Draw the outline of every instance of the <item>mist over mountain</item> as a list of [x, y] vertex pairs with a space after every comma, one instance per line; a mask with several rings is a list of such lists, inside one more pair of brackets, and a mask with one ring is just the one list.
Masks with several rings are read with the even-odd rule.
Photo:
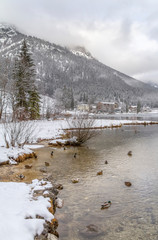
[[[92, 103], [95, 101], [122, 101], [135, 104], [140, 100], [144, 104], [148, 104], [152, 106], [158, 106], [158, 89], [150, 85], [137, 80], [122, 73], [103, 64], [96, 59], [83, 47], [78, 46], [72, 49], [57, 45], [32, 36], [27, 36], [17, 31], [15, 27], [5, 24], [0, 24], [0, 62], [3, 62], [5, 58], [9, 58], [13, 62], [18, 55], [23, 39], [25, 39], [28, 45], [36, 67], [37, 77], [36, 81], [40, 93], [53, 97], [54, 97], [57, 90], [62, 90], [66, 88], [72, 91], [75, 100], [79, 102], [82, 94], [85, 94], [88, 102]], [[130, 58], [129, 63], [130, 65]]]

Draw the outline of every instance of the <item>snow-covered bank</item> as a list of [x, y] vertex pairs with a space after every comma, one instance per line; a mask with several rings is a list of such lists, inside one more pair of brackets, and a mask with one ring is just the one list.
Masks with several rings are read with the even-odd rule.
[[[34, 132], [32, 137], [30, 143], [36, 143], [41, 140], [45, 139], [47, 140], [60, 138], [64, 131], [63, 129], [68, 129], [69, 125], [66, 119], [62, 119], [58, 120], [53, 120], [47, 121], [49, 120], [44, 120], [34, 121], [33, 124]], [[32, 149], [37, 147], [33, 145], [32, 147], [30, 146], [23, 148], [11, 148], [7, 149], [4, 147], [0, 147], [0, 163], [8, 161], [11, 157], [15, 159], [18, 155], [22, 154], [27, 153], [31, 150], [28, 149]], [[132, 120], [114, 120], [100, 119], [96, 119], [94, 125], [94, 127], [98, 128], [111, 127], [119, 126], [129, 124], [129, 125], [138, 124], [144, 124], [144, 121]], [[5, 142], [3, 136], [2, 125], [0, 125], [0, 146], [5, 146]], [[150, 121], [145, 121], [146, 123], [150, 123]]]
[[[0, 183], [0, 191], [1, 195], [0, 200], [0, 239], [11, 240], [34, 240], [34, 236], [37, 234], [41, 234], [44, 228], [43, 225], [45, 222], [45, 220], [50, 221], [55, 217], [50, 213], [48, 209], [51, 205], [48, 198], [44, 198], [43, 196], [39, 196], [35, 198], [34, 195], [35, 190], [42, 190], [51, 188], [52, 186], [50, 183], [42, 181], [34, 180], [32, 184], [18, 183], [9, 182], [9, 183]], [[43, 219], [36, 218], [36, 215], [43, 217]]]
[[19, 156], [24, 154], [28, 154], [33, 153], [31, 152], [33, 151], [28, 148], [10, 148], [0, 147], [0, 164], [4, 162], [7, 162], [11, 164], [14, 164], [17, 163], [13, 160], [15, 159], [19, 157]]
[[[69, 125], [66, 119], [61, 119], [63, 120], [54, 120], [50, 121], [44, 120], [36, 121], [35, 126], [36, 124], [35, 135], [34, 140], [32, 141], [36, 142], [40, 139], [55, 139], [60, 137], [60, 135], [64, 133], [63, 129], [68, 129], [69, 127]], [[144, 122], [149, 123], [150, 123], [150, 121], [146, 121], [130, 120], [114, 120], [100, 119], [96, 119], [94, 123], [94, 127], [107, 127], [118, 126], [128, 124], [144, 124]]]

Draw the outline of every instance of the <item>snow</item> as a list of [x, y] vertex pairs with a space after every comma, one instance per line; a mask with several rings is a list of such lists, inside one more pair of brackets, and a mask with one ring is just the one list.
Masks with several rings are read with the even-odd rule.
[[30, 149], [25, 147], [26, 148], [10, 148], [0, 147], [0, 163], [5, 162], [9, 160], [10, 164], [14, 164], [14, 161], [11, 160], [12, 158], [15, 159], [20, 155], [23, 155], [25, 153], [30, 153], [33, 151], [31, 150]]
[[34, 145], [27, 145], [29, 144], [25, 145], [26, 148], [33, 149], [43, 148], [45, 146], [43, 145], [36, 145], [38, 144]]
[[[44, 225], [45, 221], [50, 221], [55, 217], [47, 210], [51, 206], [49, 198], [44, 198], [44, 196], [35, 196], [35, 191], [43, 190], [45, 196], [48, 192], [48, 189], [52, 187], [51, 183], [43, 181], [36, 180], [32, 180], [32, 184], [18, 183], [10, 182], [6, 183], [4, 182], [0, 182], [0, 194], [1, 192], [0, 201], [0, 239], [11, 240], [34, 240], [34, 236], [37, 234], [40, 235], [44, 229]], [[34, 121], [34, 136], [32, 141], [36, 142], [40, 139], [52, 139], [59, 138], [60, 134], [62, 134], [64, 129], [68, 128], [68, 123], [66, 119], [62, 119], [58, 120], [47, 121], [47, 120]], [[6, 149], [4, 146], [4, 141], [2, 135], [2, 125], [0, 125], [0, 162], [4, 162], [12, 157], [16, 157], [20, 154], [33, 152], [29, 148], [33, 149], [34, 148], [41, 147], [44, 145], [28, 145], [23, 148], [12, 148]], [[95, 123], [95, 127], [110, 127], [118, 125], [122, 125], [126, 123], [144, 123], [144, 121], [130, 120], [118, 120], [96, 119]], [[60, 200], [59, 202], [59, 208], [63, 204]], [[43, 217], [43, 219], [36, 218], [37, 215]], [[56, 140], [52, 140], [55, 142]]]
[[[42, 182], [37, 180], [33, 180], [32, 184], [18, 183], [9, 182], [9, 183], [0, 183], [0, 190], [1, 194], [0, 201], [0, 239], [11, 240], [34, 240], [34, 236], [37, 234], [41, 234], [44, 228], [43, 225], [45, 222], [45, 220], [50, 221], [55, 217], [47, 210], [51, 205], [49, 201], [49, 198], [45, 198], [41, 196], [35, 198], [33, 195], [36, 189], [47, 189], [51, 187], [50, 183], [45, 182], [46, 185], [42, 186]], [[39, 215], [45, 219], [37, 219], [35, 215]]]
[[[49, 120], [43, 120], [35, 121], [33, 122], [34, 126], [34, 133], [32, 139], [30, 143], [36, 143], [40, 140], [44, 140], [42, 139], [48, 140], [52, 139], [54, 141], [51, 143], [56, 143], [56, 141], [60, 141], [60, 142], [64, 143], [65, 140], [59, 139], [64, 132], [64, 129], [68, 129], [69, 127], [68, 123], [66, 119], [61, 119], [57, 120], [53, 120], [47, 121]], [[29, 149], [34, 149], [38, 147], [44, 147], [40, 145], [29, 145], [22, 149], [20, 148], [12, 148], [6, 149], [5, 147], [1, 147], [6, 145], [2, 136], [2, 125], [0, 125], [0, 154], [0, 163], [9, 160], [9, 158], [14, 158], [18, 157], [18, 155], [26, 153], [30, 153], [32, 150]], [[95, 122], [94, 127], [110, 127], [122, 125], [128, 123], [128, 124], [139, 123], [144, 123], [144, 119], [143, 121], [133, 120], [118, 120], [100, 119], [96, 119]], [[151, 122], [149, 121], [145, 121], [146, 123]], [[11, 160], [10, 163], [12, 163]]]

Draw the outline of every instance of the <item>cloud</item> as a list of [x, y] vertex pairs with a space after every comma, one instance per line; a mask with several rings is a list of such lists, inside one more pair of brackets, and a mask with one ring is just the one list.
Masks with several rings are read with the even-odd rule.
[[0, 21], [4, 21], [16, 25], [19, 30], [26, 34], [33, 35], [58, 44], [70, 46], [79, 45], [85, 46], [98, 60], [120, 71], [133, 76], [136, 76], [145, 81], [148, 77], [152, 80], [156, 81], [158, 78], [157, 66], [158, 58], [158, 17], [156, 9], [158, 8], [158, 2], [155, 0], [109, 0], [76, 0], [78, 1], [70, 0], [0, 0]]

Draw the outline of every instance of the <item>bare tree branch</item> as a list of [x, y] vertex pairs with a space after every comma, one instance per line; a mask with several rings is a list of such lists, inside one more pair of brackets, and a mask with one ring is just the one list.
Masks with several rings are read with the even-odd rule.
[[67, 119], [67, 122], [69, 127], [69, 131], [71, 135], [71, 137], [75, 137], [78, 144], [80, 145], [86, 142], [90, 139], [94, 137], [99, 134], [99, 131], [95, 129], [94, 130], [95, 124], [95, 119], [89, 118], [89, 117], [88, 113], [87, 115], [78, 115], [76, 116], [72, 119]]

